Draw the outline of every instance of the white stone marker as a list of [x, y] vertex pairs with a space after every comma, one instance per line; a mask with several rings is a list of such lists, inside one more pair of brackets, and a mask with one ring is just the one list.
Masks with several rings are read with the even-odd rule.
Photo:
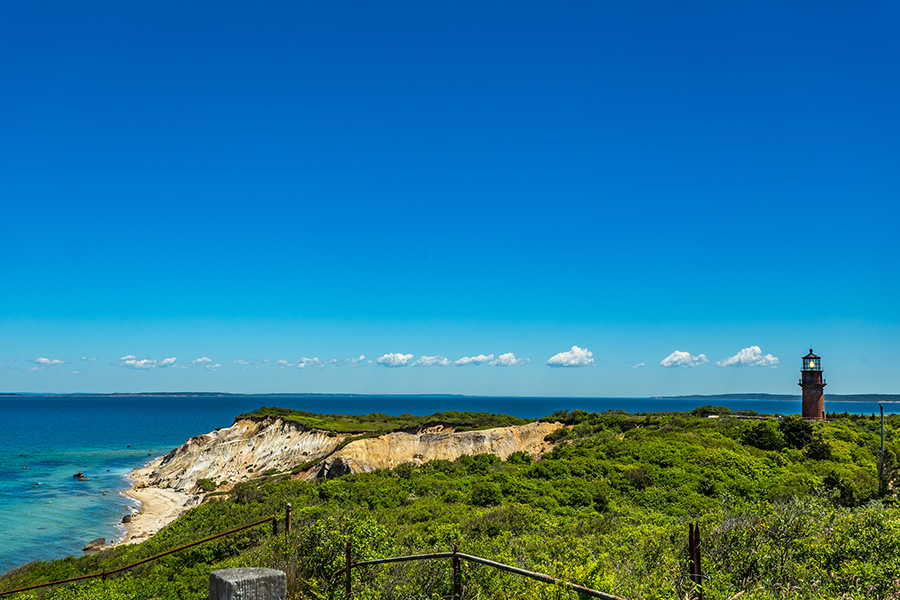
[[273, 569], [250, 567], [217, 570], [210, 573], [209, 586], [209, 600], [284, 600], [286, 596], [286, 576], [284, 572]]

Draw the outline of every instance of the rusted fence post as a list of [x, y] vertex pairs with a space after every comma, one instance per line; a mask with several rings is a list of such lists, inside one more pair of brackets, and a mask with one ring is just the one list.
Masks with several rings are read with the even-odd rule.
[[461, 564], [458, 555], [459, 550], [458, 545], [454, 545], [452, 562], [453, 578], [453, 596], [454, 600], [461, 600], [462, 595], [461, 574]]
[[350, 598], [351, 593], [352, 553], [352, 542], [348, 541], [345, 548], [346, 567], [345, 570], [346, 571], [345, 588], [346, 597]]
[[287, 503], [286, 509], [285, 524], [285, 533], [290, 535], [291, 529], [292, 507], [291, 503]]
[[689, 541], [688, 545], [689, 561], [689, 578], [692, 583], [691, 597], [695, 600], [702, 600], [703, 596], [702, 589], [702, 573], [700, 557], [700, 533], [699, 526], [692, 523], [689, 526]]

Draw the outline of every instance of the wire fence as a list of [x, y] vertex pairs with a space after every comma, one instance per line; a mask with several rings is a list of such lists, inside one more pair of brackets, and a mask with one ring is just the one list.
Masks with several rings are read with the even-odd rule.
[[[273, 531], [277, 531], [277, 515], [263, 519], [198, 540], [119, 568], [76, 577], [39, 584], [11, 590], [0, 591], [0, 597], [12, 594], [36, 589], [49, 586], [67, 583], [99, 577], [105, 579], [110, 576], [128, 570], [143, 564], [197, 545], [266, 523], [272, 523]], [[288, 529], [291, 521], [287, 520], [286, 524]]]
[[348, 599], [352, 594], [352, 569], [357, 568], [392, 563], [439, 559], [451, 559], [451, 566], [453, 577], [453, 600], [462, 600], [463, 594], [461, 561], [471, 562], [533, 579], [542, 583], [561, 586], [579, 594], [604, 600], [625, 600], [620, 597], [558, 579], [548, 575], [493, 561], [480, 557], [459, 552], [458, 547], [454, 547], [453, 552], [447, 552], [393, 557], [364, 561], [352, 561], [352, 542], [347, 542], [345, 550], [346, 562], [344, 567], [335, 573], [335, 577], [343, 573], [345, 577], [345, 594]]
[[[497, 562], [480, 557], [463, 553], [455, 546], [452, 552], [446, 552], [392, 557], [363, 561], [353, 561], [353, 542], [347, 542], [345, 549], [345, 565], [333, 574], [332, 579], [344, 574], [344, 591], [348, 599], [352, 594], [352, 572], [354, 568], [368, 567], [392, 563], [442, 559], [450, 559], [453, 579], [453, 600], [462, 600], [463, 594], [461, 562], [466, 561], [529, 578], [546, 584], [557, 585], [584, 596], [599, 598], [603, 600], [625, 600], [617, 596], [558, 579], [552, 576]], [[0, 597], [45, 587], [100, 577], [104, 579], [112, 575], [129, 570], [151, 561], [231, 534], [267, 523], [271, 523], [273, 535], [278, 533], [278, 514], [198, 540], [119, 568], [99, 572], [0, 592]], [[702, 600], [702, 576], [700, 564], [700, 528], [692, 523], [689, 530], [688, 551], [689, 579], [693, 585], [688, 595], [693, 600]], [[291, 531], [291, 505], [287, 504], [284, 523], [284, 532], [288, 535]]]

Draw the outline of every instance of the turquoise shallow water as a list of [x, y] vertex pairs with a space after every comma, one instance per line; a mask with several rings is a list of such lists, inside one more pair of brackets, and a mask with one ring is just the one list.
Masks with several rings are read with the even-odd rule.
[[[577, 408], [592, 411], [622, 409], [630, 412], [690, 410], [701, 404], [712, 403], [738, 410], [751, 408], [759, 412], [789, 414], [799, 412], [799, 403], [764, 400], [717, 400], [713, 402], [682, 399], [629, 398], [530, 398], [437, 396], [284, 396], [159, 396], [145, 397], [67, 396], [0, 397], [0, 417], [5, 435], [0, 436], [0, 573], [30, 560], [55, 558], [80, 553], [85, 543], [101, 536], [113, 540], [122, 534], [117, 525], [133, 501], [119, 492], [129, 487], [126, 475], [131, 470], [185, 442], [189, 438], [231, 424], [236, 415], [267, 405], [319, 412], [365, 414], [372, 412], [426, 414], [448, 410], [485, 411], [534, 418], [550, 414], [556, 410]], [[878, 414], [876, 403], [831, 402], [828, 411]], [[79, 481], [71, 475], [82, 471], [90, 481]], [[886, 406], [886, 412], [898, 412], [893, 405]]]

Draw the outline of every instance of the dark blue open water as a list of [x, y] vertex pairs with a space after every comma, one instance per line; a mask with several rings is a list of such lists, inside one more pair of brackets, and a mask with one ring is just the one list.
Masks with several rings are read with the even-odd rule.
[[[425, 415], [448, 410], [493, 412], [537, 419], [562, 408], [595, 411], [622, 409], [631, 412], [687, 411], [703, 404], [715, 404], [736, 410], [751, 409], [761, 413], [790, 414], [799, 412], [799, 403], [764, 400], [721, 400], [709, 401], [645, 398], [530, 398], [446, 396], [283, 396], [124, 396], [46, 396], [0, 397], [0, 419], [4, 435], [0, 436], [0, 573], [25, 562], [80, 553], [85, 543], [100, 536], [115, 540], [122, 533], [116, 526], [132, 501], [118, 492], [129, 487], [126, 476], [129, 471], [183, 443], [193, 436], [232, 424], [234, 416], [264, 406], [277, 406], [323, 413], [367, 414], [373, 412]], [[878, 413], [877, 403], [828, 402], [828, 412]], [[900, 412], [900, 404], [887, 404], [885, 412]], [[71, 475], [82, 471], [90, 481], [79, 481]]]

